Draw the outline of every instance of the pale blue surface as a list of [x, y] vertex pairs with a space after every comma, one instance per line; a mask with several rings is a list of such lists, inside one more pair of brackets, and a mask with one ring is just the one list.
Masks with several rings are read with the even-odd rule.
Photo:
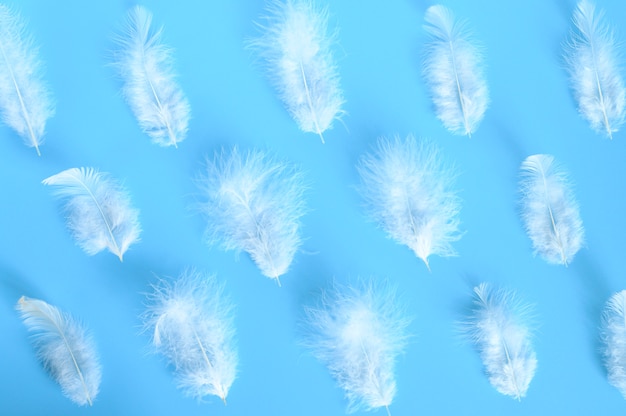
[[[451, 0], [442, 3], [467, 20], [484, 47], [492, 103], [480, 128], [471, 139], [450, 135], [435, 118], [419, 69], [421, 48], [426, 39], [421, 26], [428, 1], [318, 1], [330, 7], [331, 23], [339, 28], [336, 56], [347, 103], [344, 122], [325, 134], [325, 146], [316, 135], [301, 133], [278, 101], [243, 41], [256, 33], [253, 23], [263, 13], [264, 1], [144, 1], [165, 29], [165, 41], [174, 48], [180, 83], [190, 99], [193, 117], [188, 138], [176, 149], [153, 146], [139, 128], [119, 92], [120, 83], [107, 63], [112, 36], [133, 1], [15, 0], [6, 3], [19, 8], [38, 44], [47, 68], [46, 77], [57, 102], [57, 115], [49, 121], [47, 139], [40, 158], [5, 126], [0, 127], [0, 357], [0, 415], [342, 415], [347, 404], [324, 366], [298, 345], [298, 321], [303, 306], [332, 281], [362, 276], [385, 277], [397, 284], [412, 318], [412, 341], [397, 365], [398, 394], [390, 408], [392, 415], [623, 415], [626, 402], [608, 382], [597, 351], [600, 308], [612, 293], [626, 288], [623, 272], [626, 222], [624, 192], [626, 132], [618, 132], [612, 142], [595, 134], [577, 114], [560, 57], [575, 2], [570, 0], [541, 1]], [[305, 245], [279, 287], [262, 277], [249, 258], [209, 248], [202, 243], [203, 220], [188, 209], [196, 189], [192, 180], [201, 167], [203, 157], [224, 145], [259, 147], [301, 165], [310, 181], [309, 214], [304, 217]], [[354, 164], [380, 135], [409, 134], [433, 139], [459, 168], [464, 236], [456, 245], [458, 258], [431, 260], [432, 273], [406, 248], [393, 242], [364, 217], [354, 185], [359, 183]], [[143, 297], [155, 275], [176, 276], [186, 265], [217, 273], [236, 305], [241, 370], [224, 406], [218, 398], [201, 404], [180, 394], [163, 359], [149, 354], [148, 335], [138, 333]], [[473, 285], [485, 280], [516, 290], [522, 298], [536, 305], [538, 372], [522, 402], [498, 394], [489, 384], [476, 351], [459, 337], [454, 323], [464, 317]], [[59, 204], [40, 181], [56, 172], [76, 166], [94, 166], [124, 181], [141, 213], [142, 241], [127, 252], [122, 263], [108, 252], [89, 257], [76, 246], [66, 231]], [[533, 256], [516, 209], [518, 169], [522, 159], [533, 153], [551, 153], [570, 171], [586, 231], [586, 244], [569, 267], [552, 266]], [[21, 295], [41, 298], [81, 318], [93, 332], [104, 365], [101, 392], [92, 408], [80, 408], [68, 401], [38, 363], [13, 305]], [[626, 1], [599, 1], [614, 25], [625, 22]], [[620, 27], [621, 40], [626, 40], [626, 26]]]

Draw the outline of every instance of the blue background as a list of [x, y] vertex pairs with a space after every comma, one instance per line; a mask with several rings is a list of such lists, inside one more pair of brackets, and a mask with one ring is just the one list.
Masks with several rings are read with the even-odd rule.
[[[572, 0], [529, 1], [449, 0], [443, 3], [468, 22], [476, 37], [484, 46], [492, 103], [481, 126], [471, 139], [450, 135], [435, 117], [419, 70], [425, 37], [421, 23], [429, 1], [317, 1], [330, 8], [330, 26], [340, 28], [335, 53], [346, 101], [344, 119], [325, 135], [325, 145], [313, 134], [301, 134], [278, 100], [244, 41], [257, 33], [253, 23], [264, 13], [264, 1], [144, 1], [165, 30], [165, 42], [173, 47], [180, 82], [193, 108], [188, 138], [177, 149], [156, 147], [144, 136], [119, 92], [120, 82], [108, 64], [113, 37], [132, 1], [16, 0], [5, 3], [20, 9], [47, 65], [45, 76], [57, 102], [56, 115], [49, 121], [41, 158], [5, 126], [0, 126], [0, 391], [0, 412], [4, 415], [343, 415], [346, 403], [327, 370], [298, 344], [301, 309], [334, 280], [342, 282], [359, 277], [386, 278], [397, 285], [412, 321], [409, 330], [414, 337], [397, 364], [397, 395], [390, 409], [392, 414], [623, 415], [626, 404], [617, 390], [608, 384], [599, 353], [598, 328], [602, 306], [612, 293], [626, 288], [623, 271], [626, 200], [624, 193], [626, 132], [615, 133], [613, 142], [595, 134], [577, 114], [560, 55], [575, 4]], [[207, 247], [202, 241], [204, 221], [189, 208], [197, 191], [193, 181], [206, 154], [230, 145], [268, 150], [303, 167], [310, 182], [309, 213], [303, 218], [305, 242], [281, 288], [261, 275], [248, 257]], [[355, 185], [359, 182], [354, 163], [379, 137], [397, 134], [431, 138], [458, 167], [464, 236], [456, 245], [458, 258], [431, 258], [432, 273], [405, 247], [395, 244], [365, 218]], [[175, 387], [170, 369], [160, 357], [150, 354], [149, 337], [139, 331], [144, 294], [157, 276], [177, 276], [187, 265], [218, 274], [235, 304], [241, 370], [229, 393], [227, 407], [217, 398], [202, 404], [185, 397]], [[518, 291], [519, 296], [535, 305], [538, 371], [521, 403], [497, 393], [489, 384], [476, 351], [460, 337], [456, 323], [464, 318], [471, 301], [471, 288], [483, 280]], [[122, 263], [108, 252], [89, 257], [75, 245], [65, 227], [61, 207], [41, 180], [63, 169], [90, 165], [123, 180], [141, 214], [142, 241], [127, 252]], [[568, 268], [550, 265], [534, 257], [517, 212], [518, 167], [524, 158], [535, 153], [551, 153], [570, 171], [586, 231], [586, 244]], [[38, 362], [14, 307], [20, 295], [41, 298], [82, 319], [95, 336], [103, 367], [102, 389], [92, 408], [79, 408], [67, 399]], [[626, 1], [600, 1], [614, 27], [625, 19]], [[624, 41], [626, 27], [616, 27]]]

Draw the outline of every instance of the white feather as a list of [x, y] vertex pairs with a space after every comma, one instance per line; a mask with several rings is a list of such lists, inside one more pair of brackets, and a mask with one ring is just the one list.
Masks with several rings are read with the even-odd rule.
[[582, 246], [584, 239], [584, 230], [578, 207], [566, 173], [554, 160], [552, 155], [537, 154], [527, 157], [521, 165], [522, 177], [520, 184], [522, 199], [521, 204], [522, 216], [527, 233], [532, 242], [535, 255], [539, 255], [550, 263], [568, 265]]
[[40, 154], [39, 146], [43, 143], [46, 122], [54, 113], [54, 108], [49, 91], [42, 79], [42, 65], [32, 39], [26, 32], [24, 24], [19, 16], [11, 11], [7, 6], [0, 4], [0, 106], [3, 122], [15, 130], [28, 146], [35, 147], [36, 151]]
[[436, 5], [428, 8], [425, 15], [425, 23], [424, 27], [430, 36], [430, 40], [426, 47], [426, 55], [424, 65], [424, 76], [429, 87], [437, 116], [448, 130], [455, 134], [466, 135], [470, 136], [478, 127], [489, 104], [489, 92], [483, 73], [483, 61], [481, 50], [472, 40], [463, 21], [455, 21], [452, 12], [444, 6]]
[[609, 383], [617, 388], [626, 400], [626, 291], [622, 291], [613, 295], [607, 303], [602, 316], [602, 338], [604, 343], [603, 350], [604, 361], [606, 366]]
[[531, 340], [532, 335], [530, 327], [526, 323], [529, 318], [530, 307], [518, 300], [513, 292], [502, 290], [494, 290], [485, 282], [474, 288], [475, 298], [474, 302], [475, 306], [472, 317], [468, 323], [468, 332], [479, 351], [487, 375], [492, 386], [499, 392], [519, 400], [525, 396], [536, 370], [537, 363], [536, 356]]
[[138, 241], [141, 230], [138, 220], [138, 211], [132, 207], [128, 193], [125, 189], [107, 174], [99, 172], [93, 168], [71, 168], [43, 180], [42, 184], [55, 186], [54, 194], [59, 197], [65, 199], [65, 210], [67, 214], [67, 225], [78, 245], [89, 255], [93, 255], [105, 249], [116, 255], [122, 260], [124, 254], [130, 245]]
[[391, 238], [401, 244], [408, 246], [429, 267], [429, 255], [452, 256], [457, 255], [451, 244], [461, 238], [459, 227], [460, 201], [452, 187], [455, 176], [453, 168], [445, 165], [436, 146], [426, 141], [417, 141], [410, 135], [403, 141], [397, 136], [392, 140], [380, 138], [374, 151], [361, 157], [358, 166], [361, 179], [360, 191], [365, 201], [370, 215], [387, 234]]
[[165, 356], [175, 371], [177, 385], [186, 395], [200, 399], [207, 395], [219, 396], [225, 402], [230, 388], [236, 377], [238, 361], [234, 338], [233, 305], [223, 293], [223, 285], [218, 283], [214, 277], [192, 270], [187, 270], [174, 282], [160, 280], [158, 284], [153, 286], [154, 291], [149, 295], [146, 311], [142, 317], [145, 329], [152, 333], [152, 342], [157, 352]]
[[579, 2], [573, 16], [573, 21], [576, 28], [572, 33], [565, 52], [565, 59], [570, 77], [571, 87], [578, 105], [579, 112], [589, 123], [596, 132], [605, 132], [611, 139], [613, 133], [618, 131], [625, 119], [626, 113], [626, 91], [618, 63], [617, 43], [612, 30], [603, 20], [603, 11], [597, 13], [594, 4], [584, 0]]
[[117, 37], [120, 49], [115, 56], [115, 63], [124, 81], [123, 94], [144, 132], [149, 135], [153, 143], [163, 146], [175, 146], [186, 138], [190, 113], [190, 107], [188, 101], [177, 82], [173, 67], [172, 50], [161, 42], [162, 27], [155, 30], [151, 27], [152, 14], [142, 6], [136, 6], [129, 11], [124, 34]]
[[369, 410], [390, 406], [396, 393], [395, 366], [397, 356], [403, 352], [407, 338], [406, 329], [410, 321], [404, 316], [396, 298], [395, 290], [387, 285], [370, 282], [354, 287], [335, 286], [332, 291], [325, 293], [319, 306], [305, 308], [307, 333], [305, 343], [315, 357], [326, 365], [332, 375], [343, 390], [348, 401], [348, 413], [362, 409]]
[[249, 254], [264, 276], [275, 279], [280, 284], [279, 277], [287, 272], [301, 244], [300, 227], [300, 219], [305, 210], [303, 195], [305, 189], [301, 173], [295, 166], [274, 160], [264, 153], [254, 150], [242, 155], [236, 147], [229, 152], [223, 150], [220, 154], [216, 154], [213, 161], [206, 161], [206, 172], [199, 181], [203, 199], [200, 209], [207, 219], [207, 228], [206, 233], [209, 243], [220, 243], [225, 250], [245, 251]]
[[44, 367], [61, 387], [64, 395], [79, 405], [92, 404], [98, 394], [101, 377], [101, 369], [98, 356], [92, 339], [83, 326], [67, 314], [60, 311], [55, 307], [43, 301], [22, 296], [16, 306], [26, 327], [33, 333], [32, 338], [38, 359], [42, 362]]
[[338, 72], [330, 50], [336, 36], [327, 34], [328, 16], [327, 8], [317, 8], [311, 0], [288, 0], [284, 1], [272, 1], [265, 19], [267, 24], [260, 26], [263, 34], [249, 44], [266, 62], [268, 75], [283, 103], [302, 131], [316, 133], [324, 143], [323, 133], [332, 126], [334, 120], [339, 119], [343, 113], [342, 107], [344, 100], [340, 86]]

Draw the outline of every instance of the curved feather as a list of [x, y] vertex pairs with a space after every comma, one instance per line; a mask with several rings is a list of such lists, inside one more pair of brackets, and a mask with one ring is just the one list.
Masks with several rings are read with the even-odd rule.
[[19, 15], [13, 12], [6, 6], [0, 4], [0, 106], [3, 122], [17, 132], [28, 146], [36, 149], [38, 155], [40, 155], [39, 147], [44, 141], [45, 126], [47, 121], [54, 113], [54, 107], [49, 91], [42, 78], [42, 65], [31, 36], [26, 33], [25, 26]]
[[99, 172], [93, 168], [71, 168], [43, 180], [42, 184], [55, 186], [54, 194], [59, 197], [65, 199], [65, 209], [67, 213], [67, 225], [78, 244], [88, 255], [93, 255], [105, 249], [118, 256], [122, 262], [123, 255], [132, 244], [138, 241], [141, 230], [138, 219], [138, 211], [132, 207], [127, 191], [107, 174]]
[[573, 20], [576, 30], [572, 32], [569, 42], [566, 46], [565, 59], [570, 78], [571, 87], [578, 105], [579, 112], [590, 124], [593, 129], [598, 132], [604, 131], [611, 139], [613, 133], [618, 131], [624, 122], [626, 114], [626, 91], [618, 63], [617, 43], [612, 29], [603, 20], [604, 16], [602, 10], [597, 13], [593, 3], [584, 0], [579, 2], [573, 16]]
[[364, 199], [371, 218], [396, 242], [408, 246], [430, 269], [428, 257], [432, 255], [449, 256], [457, 255], [451, 244], [461, 238], [459, 214], [461, 206], [460, 200], [452, 188], [455, 175], [453, 168], [445, 165], [436, 146], [426, 141], [417, 142], [413, 136], [409, 136], [403, 141], [397, 136], [393, 139], [380, 138], [374, 151], [361, 157], [357, 166], [361, 179], [359, 190]]
[[153, 143], [163, 146], [175, 146], [186, 138], [190, 116], [190, 106], [188, 101], [177, 82], [173, 67], [172, 50], [161, 42], [162, 27], [155, 30], [151, 27], [153, 15], [144, 7], [136, 6], [129, 11], [124, 35], [116, 37], [120, 48], [115, 56], [116, 60], [115, 64], [124, 80], [123, 95], [130, 106], [143, 132], [149, 135]]
[[325, 292], [319, 306], [305, 307], [307, 332], [304, 344], [312, 351], [315, 357], [326, 365], [332, 375], [343, 390], [348, 401], [348, 413], [363, 409], [368, 410], [390, 406], [396, 393], [395, 368], [396, 357], [405, 349], [407, 337], [406, 329], [409, 323], [397, 301], [395, 289], [385, 284], [376, 284], [370, 282], [361, 284], [357, 287], [335, 286], [331, 292]]
[[428, 8], [425, 15], [425, 29], [430, 36], [430, 40], [427, 46], [423, 73], [431, 93], [437, 116], [448, 130], [455, 134], [470, 136], [478, 127], [489, 104], [489, 92], [483, 73], [483, 59], [480, 49], [471, 39], [464, 22], [456, 22], [451, 11], [442, 5], [436, 5]]
[[606, 304], [602, 317], [602, 327], [601, 332], [604, 345], [603, 350], [604, 361], [606, 366], [609, 383], [617, 388], [626, 400], [626, 291], [620, 291], [612, 296]]
[[213, 161], [206, 161], [206, 172], [199, 181], [203, 199], [200, 209], [207, 219], [206, 235], [210, 244], [219, 242], [225, 250], [243, 250], [249, 254], [264, 276], [275, 279], [280, 286], [279, 277], [287, 272], [301, 243], [300, 228], [301, 224], [300, 219], [306, 209], [303, 196], [305, 190], [302, 174], [295, 166], [276, 161], [264, 153], [254, 150], [243, 154], [235, 147], [229, 152], [222, 150], [221, 154], [216, 154]]
[[328, 16], [328, 9], [316, 7], [311, 0], [286, 0], [285, 2], [273, 1], [269, 7], [265, 25], [260, 25], [263, 35], [249, 43], [266, 62], [269, 77], [283, 103], [302, 131], [318, 134], [324, 143], [323, 133], [332, 126], [334, 120], [339, 119], [343, 113], [342, 106], [345, 103], [340, 85], [338, 72], [332, 56], [331, 49], [335, 36], [327, 34]]
[[478, 349], [488, 377], [490, 382], [498, 392], [510, 396], [519, 400], [525, 396], [536, 370], [537, 363], [536, 356], [531, 340], [532, 335], [530, 327], [526, 324], [530, 307], [518, 300], [513, 292], [502, 290], [494, 290], [485, 282], [474, 288], [475, 298], [474, 302], [475, 306], [472, 317], [468, 323], [468, 332]]
[[234, 328], [233, 305], [223, 293], [223, 285], [218, 283], [215, 277], [192, 270], [187, 270], [174, 282], [161, 280], [153, 287], [154, 291], [149, 295], [146, 310], [142, 317], [146, 329], [152, 332], [152, 342], [157, 352], [165, 356], [174, 369], [178, 386], [186, 395], [200, 399], [208, 394], [220, 397], [225, 402], [230, 388], [236, 377], [238, 361], [234, 338], [235, 332]]
[[32, 338], [38, 359], [42, 362], [44, 367], [61, 387], [64, 395], [79, 405], [92, 404], [98, 394], [101, 377], [101, 369], [97, 353], [92, 339], [87, 333], [84, 327], [67, 314], [60, 311], [55, 307], [43, 301], [22, 296], [16, 306], [26, 327], [33, 333]]
[[550, 263], [568, 265], [582, 246], [584, 239], [584, 230], [578, 207], [566, 173], [563, 169], [558, 166], [551, 155], [538, 154], [527, 157], [521, 165], [522, 177], [520, 184], [522, 199], [522, 217], [528, 235], [532, 241], [534, 252]]

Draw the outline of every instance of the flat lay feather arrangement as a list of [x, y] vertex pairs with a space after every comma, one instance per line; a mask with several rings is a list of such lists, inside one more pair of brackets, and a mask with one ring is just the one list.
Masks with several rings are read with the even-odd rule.
[[[47, 270], [52, 277], [84, 266], [112, 276], [100, 293], [82, 290], [95, 276], [81, 276], [87, 282], [63, 292], [16, 272], [0, 300], [8, 304], [21, 332], [3, 337], [7, 345], [19, 337], [30, 342], [32, 358], [73, 404], [95, 408], [109, 402], [114, 380], [126, 377], [121, 366], [110, 365], [118, 345], [139, 341], [137, 361], [157, 361], [152, 372], [167, 379], [183, 401], [198, 401], [198, 411], [231, 414], [245, 399], [258, 361], [263, 362], [263, 387], [282, 370], [284, 339], [272, 339], [267, 311], [286, 302], [287, 330], [298, 358], [287, 367], [303, 366], [304, 378], [324, 377], [327, 396], [314, 399], [346, 413], [396, 414], [397, 402], [422, 401], [418, 380], [427, 377], [405, 363], [447, 341], [468, 365], [441, 364], [442, 370], [454, 372], [453, 388], [471, 388], [489, 401], [508, 396], [496, 411], [510, 415], [524, 408], [556, 361], [542, 344], [554, 327], [542, 328], [542, 319], [553, 312], [548, 298], [527, 289], [563, 275], [583, 286], [580, 309], [571, 320], [590, 321], [586, 329], [605, 394], [626, 398], [626, 288], [607, 283], [604, 266], [590, 259], [603, 232], [623, 235], [621, 228], [609, 229], [588, 212], [601, 203], [609, 221], [621, 224], [621, 208], [612, 206], [610, 193], [623, 193], [623, 171], [608, 168], [596, 157], [577, 164], [571, 153], [584, 139], [620, 157], [626, 102], [619, 19], [604, 12], [601, 2], [579, 1], [562, 16], [567, 27], [554, 48], [554, 69], [569, 99], [556, 111], [573, 113], [581, 139], [569, 137], [562, 147], [549, 140], [557, 127], [546, 128], [545, 146], [523, 144], [524, 127], [511, 133], [495, 115], [510, 102], [514, 112], [521, 111], [501, 83], [491, 81], [490, 55], [500, 49], [483, 38], [488, 30], [475, 23], [467, 8], [440, 4], [419, 6], [422, 20], [416, 20], [410, 70], [424, 105], [410, 122], [416, 132], [401, 133], [353, 123], [352, 107], [384, 112], [382, 102], [350, 106], [356, 83], [360, 93], [377, 82], [375, 70], [359, 79], [343, 79], [342, 62], [361, 58], [370, 45], [344, 50], [340, 21], [335, 18], [332, 2], [317, 0], [269, 0], [256, 4], [240, 21], [239, 53], [246, 55], [248, 67], [229, 68], [214, 51], [222, 40], [201, 32], [203, 50], [185, 48], [183, 37], [195, 32], [179, 26], [169, 29], [168, 19], [141, 5], [132, 6], [102, 33], [102, 74], [109, 70], [112, 104], [134, 124], [111, 121], [93, 109], [94, 116], [120, 133], [114, 162], [94, 153], [63, 152], [63, 125], [48, 126], [68, 110], [56, 99], [60, 69], [44, 67], [42, 35], [17, 8], [0, 4], [0, 114], [4, 136], [16, 136], [35, 151], [8, 144], [7, 159], [23, 157], [30, 165], [1, 173], [20, 189], [38, 185], [28, 208], [55, 230], [40, 241], [80, 262], [59, 258]], [[241, 77], [239, 93], [220, 100], [210, 89], [229, 80], [202, 75], [208, 86], [188, 85], [190, 59], [207, 55], [218, 69]], [[500, 277], [488, 266], [477, 283], [474, 268], [463, 269], [466, 253], [507, 262], [509, 275]], [[266, 132], [267, 114], [284, 119], [288, 134], [255, 140], [238, 137], [246, 124]], [[202, 130], [202, 123], [225, 125], [208, 108], [238, 109], [235, 125], [214, 137]], [[397, 259], [382, 276], [351, 272], [350, 261], [385, 262], [387, 255]], [[430, 337], [420, 324], [443, 319], [461, 339]], [[500, 148], [519, 140], [507, 157], [489, 158], [481, 144], [495, 134]], [[29, 252], [36, 263], [39, 242], [0, 234], [4, 243]], [[250, 111], [242, 90], [261, 88], [268, 111]], [[103, 342], [102, 325], [123, 315], [125, 322], [114, 341]], [[594, 183], [595, 201], [579, 185], [597, 172], [614, 180], [611, 184]], [[505, 203], [518, 228], [500, 224], [493, 213]], [[441, 310], [414, 314], [414, 301], [422, 295]], [[180, 240], [179, 217], [194, 224], [194, 241]], [[151, 256], [142, 246], [167, 235], [167, 246]], [[326, 260], [325, 253], [333, 250], [347, 259], [339, 270]], [[176, 193], [162, 185], [175, 165]], [[541, 271], [548, 276], [520, 276], [527, 263]], [[493, 171], [493, 182], [471, 178], [480, 169]], [[261, 401], [262, 414], [279, 414], [275, 403]], [[82, 304], [110, 312], [111, 318], [99, 318]], [[0, 275], [19, 268], [3, 258]], [[479, 207], [482, 229], [467, 212]], [[320, 151], [321, 162], [313, 164], [306, 155]], [[358, 222], [352, 236], [340, 226]], [[489, 241], [474, 251], [477, 234]], [[394, 65], [389, 64], [384, 75], [393, 81]], [[345, 212], [327, 221], [325, 211]], [[176, 265], [175, 277], [159, 271]], [[326, 233], [328, 245], [319, 244], [319, 233]], [[296, 377], [289, 386], [306, 389]], [[507, 185], [493, 193], [495, 182]], [[271, 353], [256, 351], [263, 344]], [[125, 283], [126, 274], [138, 278]]]

